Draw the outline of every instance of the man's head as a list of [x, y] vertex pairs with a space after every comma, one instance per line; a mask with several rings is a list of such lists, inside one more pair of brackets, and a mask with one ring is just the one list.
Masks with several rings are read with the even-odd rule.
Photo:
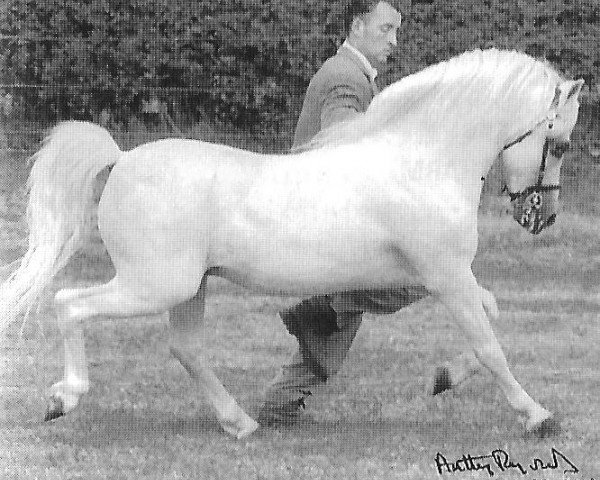
[[348, 29], [348, 41], [364, 55], [373, 64], [382, 64], [386, 62], [393, 49], [397, 44], [397, 35], [401, 22], [401, 14], [393, 5], [393, 0], [386, 1], [376, 0], [349, 0], [345, 14], [345, 23]]

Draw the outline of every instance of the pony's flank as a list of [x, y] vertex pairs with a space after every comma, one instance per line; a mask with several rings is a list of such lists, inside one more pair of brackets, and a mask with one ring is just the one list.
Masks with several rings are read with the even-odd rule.
[[[334, 125], [322, 132], [301, 150], [357, 142], [376, 134], [385, 132], [402, 120], [420, 113], [429, 115], [433, 106], [439, 118], [446, 118], [449, 122], [462, 120], [459, 116], [461, 103], [468, 97], [478, 96], [507, 110], [519, 111], [525, 108], [523, 102], [527, 103], [527, 113], [534, 118], [542, 116], [545, 102], [531, 96], [535, 91], [550, 92], [549, 85], [555, 85], [563, 79], [551, 65], [520, 52], [490, 49], [471, 51], [408, 76], [392, 84], [375, 97], [366, 112], [358, 114], [348, 121]], [[478, 120], [475, 116], [472, 121], [476, 124]], [[488, 114], [483, 110], [480, 115]], [[514, 118], [512, 113], [507, 118]], [[549, 106], [551, 99], [546, 102]]]

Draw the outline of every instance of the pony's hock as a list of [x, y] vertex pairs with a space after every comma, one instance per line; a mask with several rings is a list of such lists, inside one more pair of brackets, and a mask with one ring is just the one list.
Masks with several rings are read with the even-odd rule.
[[[532, 185], [544, 194], [543, 214], [554, 215], [562, 159], [554, 157], [547, 143], [567, 143], [578, 116], [578, 96], [583, 82], [564, 79], [546, 63], [517, 52], [490, 50], [469, 52], [398, 81], [377, 95], [366, 112], [327, 130], [302, 152], [285, 155], [263, 155], [201, 141], [170, 139], [145, 144], [123, 153], [105, 128], [85, 122], [65, 122], [54, 128], [35, 157], [29, 180], [29, 248], [16, 271], [0, 288], [0, 328], [20, 313], [27, 312], [46, 292], [53, 278], [87, 239], [93, 222], [95, 179], [100, 170], [113, 166], [99, 203], [97, 217], [99, 231], [117, 272], [110, 282], [89, 288], [63, 289], [56, 294], [57, 317], [65, 347], [63, 380], [53, 385], [49, 419], [72, 410], [89, 387], [82, 323], [97, 317], [123, 318], [169, 312], [172, 329], [171, 349], [188, 371], [195, 386], [208, 397], [224, 430], [238, 438], [249, 434], [259, 426], [236, 403], [213, 372], [201, 351], [207, 275], [215, 275], [268, 294], [307, 295], [373, 289], [392, 289], [421, 284], [446, 306], [472, 348], [462, 375], [452, 371], [438, 388], [456, 386], [477, 366], [488, 368], [515, 412], [525, 415], [528, 432], [550, 431], [553, 415], [530, 397], [513, 376], [487, 317], [498, 315], [493, 295], [479, 286], [470, 268], [477, 249], [477, 214], [483, 177], [500, 154], [509, 191], [519, 195]], [[522, 221], [532, 231], [542, 227], [542, 222]], [[332, 302], [342, 314], [344, 302]]]

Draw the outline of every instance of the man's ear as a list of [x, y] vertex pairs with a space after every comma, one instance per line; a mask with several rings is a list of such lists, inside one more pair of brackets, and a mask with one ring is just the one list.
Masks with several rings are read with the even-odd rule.
[[362, 36], [364, 28], [364, 20], [359, 17], [355, 17], [351, 25], [351, 32], [355, 34], [356, 35]]

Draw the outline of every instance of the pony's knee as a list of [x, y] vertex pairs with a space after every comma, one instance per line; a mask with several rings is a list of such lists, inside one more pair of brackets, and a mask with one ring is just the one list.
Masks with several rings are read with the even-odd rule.
[[498, 368], [505, 367], [506, 365], [506, 358], [499, 344], [493, 341], [483, 342], [473, 345], [473, 351], [478, 362], [493, 372]]
[[499, 311], [495, 297], [492, 292], [482, 287], [481, 288], [481, 294], [482, 304], [486, 313], [491, 319], [496, 320], [499, 316]]

